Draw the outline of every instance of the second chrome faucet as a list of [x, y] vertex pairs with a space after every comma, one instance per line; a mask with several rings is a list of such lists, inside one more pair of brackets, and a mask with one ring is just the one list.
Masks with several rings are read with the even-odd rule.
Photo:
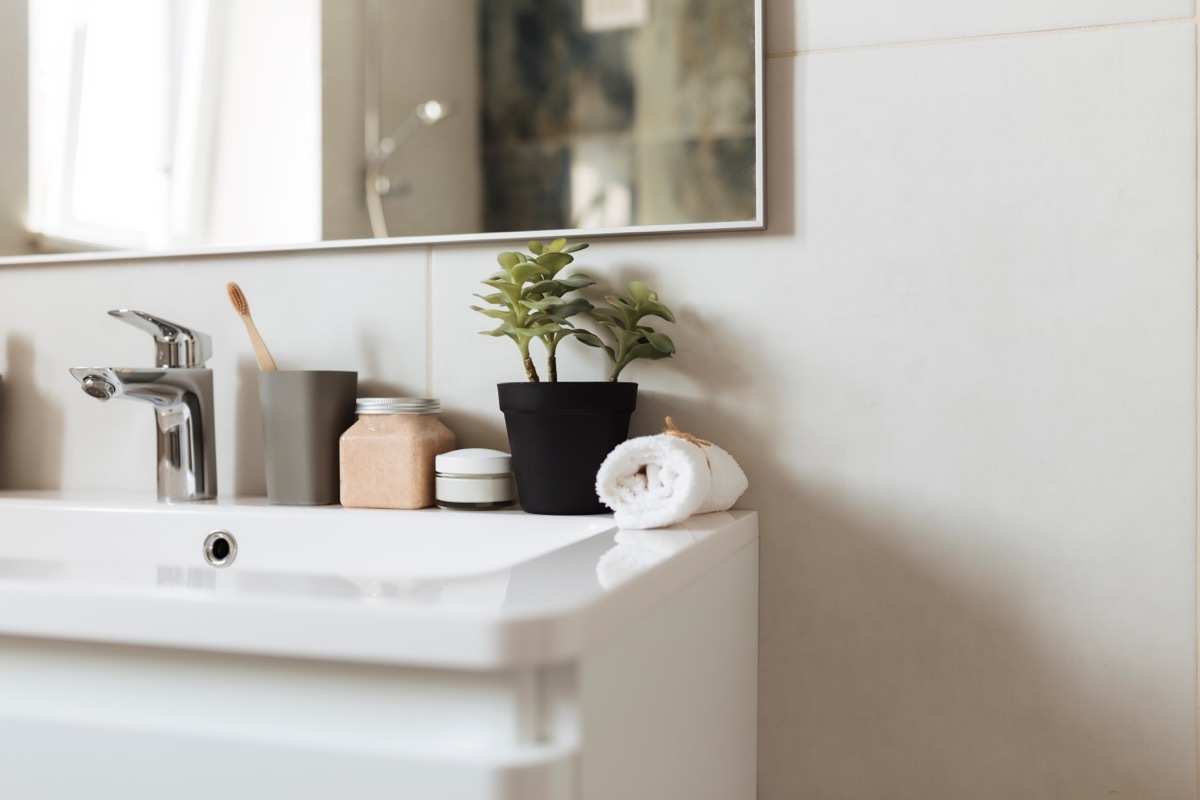
[[147, 402], [153, 406], [156, 417], [158, 497], [162, 502], [182, 502], [212, 499], [217, 495], [212, 371], [203, 365], [211, 356], [211, 340], [208, 335], [141, 311], [121, 309], [107, 313], [153, 335], [155, 343], [155, 368], [76, 367], [70, 370], [87, 394], [102, 401], [117, 397]]

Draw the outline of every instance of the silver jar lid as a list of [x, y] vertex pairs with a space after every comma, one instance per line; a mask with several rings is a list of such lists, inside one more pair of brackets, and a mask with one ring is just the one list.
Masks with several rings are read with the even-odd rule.
[[431, 414], [440, 412], [440, 402], [437, 398], [405, 397], [384, 398], [377, 397], [373, 398], [357, 398], [356, 403], [356, 414]]

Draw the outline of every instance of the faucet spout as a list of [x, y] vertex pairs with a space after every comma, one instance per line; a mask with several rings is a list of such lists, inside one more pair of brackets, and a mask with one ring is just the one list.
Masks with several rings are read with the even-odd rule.
[[171, 502], [206, 500], [216, 497], [215, 433], [212, 425], [213, 413], [212, 371], [206, 368], [163, 367], [146, 369], [101, 367], [97, 368], [80, 367], [69, 370], [87, 394], [103, 402], [113, 398], [124, 398], [148, 403], [154, 407], [157, 432], [157, 452], [158, 496], [160, 501]]

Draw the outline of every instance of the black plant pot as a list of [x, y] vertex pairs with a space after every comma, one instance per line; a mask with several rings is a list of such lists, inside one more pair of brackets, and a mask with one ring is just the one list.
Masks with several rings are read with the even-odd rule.
[[506, 383], [498, 385], [500, 409], [504, 412], [518, 494], [523, 509], [531, 514], [574, 515], [604, 513], [609, 510], [598, 499], [595, 489], [597, 472], [605, 457], [628, 436], [629, 421], [636, 404], [637, 384], [616, 382], [565, 382], [561, 383]]

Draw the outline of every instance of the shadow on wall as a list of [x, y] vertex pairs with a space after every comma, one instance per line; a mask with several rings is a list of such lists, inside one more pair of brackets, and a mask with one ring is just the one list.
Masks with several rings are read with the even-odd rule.
[[[696, 311], [681, 307], [677, 357], [634, 370], [628, 378], [642, 383], [631, 436], [658, 433], [667, 414], [682, 428], [727, 448], [747, 469], [751, 487], [737, 507], [759, 510], [761, 520], [760, 705], [760, 797], [769, 800], [792, 798], [946, 798], [1051, 800], [1095, 796], [1193, 799], [1193, 776], [1185, 769], [1191, 737], [1164, 737], [1164, 731], [1186, 729], [1161, 718], [1163, 703], [1148, 711], [1139, 701], [1153, 696], [1158, 660], [1154, 653], [1130, 654], [1119, 640], [1107, 644], [1096, 629], [1081, 630], [1077, 611], [1044, 607], [1029, 594], [1030, 556], [1000, 547], [1009, 538], [996, 520], [964, 518], [954, 531], [880, 487], [859, 492], [797, 475], [785, 443], [820, 437], [823, 431], [806, 429], [788, 394], [755, 377], [772, 374], [755, 343]], [[1186, 698], [1180, 696], [1181, 718], [1192, 715]]]
[[497, 408], [493, 413], [477, 414], [454, 410], [443, 413], [443, 422], [456, 433], [457, 448], [486, 448], [506, 452], [510, 451], [503, 414]]
[[[778, 61], [768, 60], [763, 69], [764, 96], [769, 96], [771, 101], [765, 104], [766, 135], [763, 175], [767, 225], [763, 235], [790, 239], [804, 234], [806, 213], [805, 200], [807, 194], [797, 188], [805, 184], [804, 136], [796, 133], [797, 115], [794, 99], [797, 95], [797, 84], [804, 85], [805, 59], [786, 58]], [[781, 11], [789, 11], [792, 3], [776, 3], [771, 5], [771, 18]]]
[[[1193, 775], [1181, 769], [1193, 740], [1163, 741], [1162, 705], [1149, 712], [1138, 704], [1155, 680], [1156, 658], [1123, 653], [1120, 641], [1107, 648], [1095, 630], [1080, 632], [1078, 618], [1060, 624], [1064, 609], [1038, 608], [1038, 598], [1022, 595], [1015, 577], [1037, 569], [1016, 552], [996, 548], [1008, 538], [995, 520], [964, 518], [956, 530], [941, 530], [926, 511], [908, 506], [884, 487], [859, 493], [796, 475], [795, 458], [780, 449], [825, 433], [805, 426], [789, 394], [758, 377], [773, 374], [754, 341], [693, 310], [681, 308], [677, 357], [648, 366], [653, 371], [670, 364], [670, 381], [640, 369], [630, 377], [644, 382], [631, 436], [657, 433], [669, 413], [681, 428], [725, 447], [747, 470], [751, 487], [736, 506], [759, 510], [761, 535], [760, 632], [760, 796], [766, 800], [798, 798], [946, 798], [1051, 800], [1091, 796], [1194, 798]], [[669, 386], [681, 378], [694, 386], [683, 399], [675, 392], [647, 391], [647, 386]], [[1181, 696], [1182, 717], [1193, 712]], [[802, 378], [789, 385], [804, 392]]]
[[55, 489], [61, 487], [62, 477], [64, 416], [61, 407], [37, 388], [34, 367], [34, 348], [32, 342], [21, 336], [12, 336], [7, 343], [7, 373], [0, 378], [0, 487], [8, 489]]

